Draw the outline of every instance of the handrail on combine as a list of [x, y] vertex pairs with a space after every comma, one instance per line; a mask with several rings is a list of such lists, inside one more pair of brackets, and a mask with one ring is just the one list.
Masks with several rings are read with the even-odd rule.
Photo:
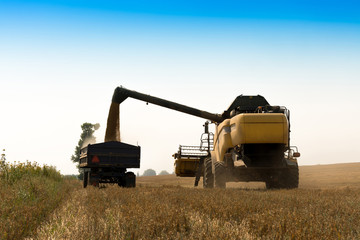
[[[203, 149], [199, 146], [191, 146], [179, 145], [179, 151], [172, 156], [176, 159], [178, 158], [197, 157], [203, 157], [208, 155], [208, 151], [207, 147], [203, 147], [207, 149]], [[211, 148], [210, 150], [212, 150], [212, 145]]]

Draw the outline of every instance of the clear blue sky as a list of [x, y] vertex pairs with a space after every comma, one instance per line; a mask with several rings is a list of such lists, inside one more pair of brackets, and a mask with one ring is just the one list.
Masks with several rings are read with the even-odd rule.
[[[108, 109], [113, 89], [118, 85], [210, 111], [219, 113], [226, 109], [236, 96], [242, 94], [263, 94], [271, 104], [288, 106], [292, 112], [292, 144], [298, 145], [303, 155], [299, 160], [301, 165], [360, 161], [356, 151], [360, 138], [359, 118], [360, 64], [360, 3], [356, 1], [182, 1], [175, 2], [167, 1], [0, 1], [0, 75], [1, 91], [0, 148], [5, 148], [9, 160], [24, 161], [29, 160], [56, 166], [63, 173], [73, 173], [77, 170], [69, 160], [80, 135], [80, 126], [84, 121], [99, 122], [102, 126], [98, 133], [98, 140], [102, 141]], [[140, 143], [142, 150], [142, 171], [148, 168], [172, 171], [173, 163], [171, 157], [179, 144], [198, 144], [204, 120], [154, 106], [147, 106], [135, 100], [128, 100], [121, 106], [121, 126], [123, 139], [132, 144]]]
[[75, 12], [81, 12], [89, 16], [93, 14], [107, 14], [111, 13], [126, 14], [139, 14], [168, 17], [180, 16], [183, 17], [207, 17], [237, 19], [274, 20], [294, 20], [322, 22], [347, 23], [359, 23], [360, 19], [359, 12], [359, 1], [342, 1], [326, 0], [312, 1], [308, 0], [296, 1], [267, 1], [263, 0], [243, 1], [178, 1], [174, 2], [164, 1], [65, 1], [18, 1], [14, 0], [6, 1], [2, 0], [2, 9], [10, 15], [14, 13], [22, 13], [32, 11], [35, 16], [39, 13], [52, 15], [63, 11], [62, 16], [68, 16]]

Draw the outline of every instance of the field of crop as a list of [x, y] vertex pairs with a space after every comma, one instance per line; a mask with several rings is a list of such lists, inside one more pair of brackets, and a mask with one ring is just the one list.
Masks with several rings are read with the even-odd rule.
[[56, 169], [50, 166], [40, 166], [36, 163], [29, 163], [31, 162], [12, 164], [6, 164], [1, 161], [0, 168], [0, 239], [20, 239], [29, 235], [35, 232], [36, 228], [48, 219], [49, 215], [58, 207], [71, 191], [73, 184], [68, 180], [64, 179]]
[[229, 184], [231, 188], [227, 189], [212, 189], [192, 188], [193, 179], [177, 178], [173, 175], [165, 176], [143, 177], [138, 178], [138, 186], [134, 189], [126, 189], [115, 186], [108, 186], [100, 189], [92, 187], [82, 190], [80, 182], [74, 182], [75, 186], [67, 201], [63, 201], [62, 205], [54, 211], [48, 221], [44, 222], [32, 235], [32, 239], [360, 239], [360, 163], [320, 166], [306, 166], [300, 168], [300, 188], [295, 190], [265, 190], [263, 184]]

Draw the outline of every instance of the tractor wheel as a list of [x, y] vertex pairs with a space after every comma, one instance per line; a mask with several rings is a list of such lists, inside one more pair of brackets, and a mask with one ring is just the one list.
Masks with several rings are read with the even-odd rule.
[[204, 162], [204, 170], [203, 183], [203, 187], [206, 188], [213, 188], [214, 186], [214, 176], [212, 172], [212, 162], [211, 158], [206, 158]]
[[225, 166], [223, 162], [215, 162], [214, 167], [215, 165], [215, 187], [218, 188], [226, 188], [226, 170]]
[[88, 183], [88, 172], [84, 172], [83, 175], [83, 187], [86, 188]]

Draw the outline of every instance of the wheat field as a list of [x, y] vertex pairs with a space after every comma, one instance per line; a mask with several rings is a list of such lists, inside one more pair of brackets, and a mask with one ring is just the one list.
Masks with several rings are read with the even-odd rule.
[[21, 239], [34, 233], [38, 227], [46, 221], [51, 213], [60, 206], [73, 191], [75, 186], [73, 185], [74, 181], [64, 178], [53, 166], [41, 166], [35, 162], [18, 163], [8, 164], [4, 162], [0, 162], [0, 239]]
[[228, 189], [205, 189], [192, 187], [193, 178], [178, 178], [173, 175], [148, 177], [141, 177], [137, 179], [138, 186], [134, 189], [127, 189], [109, 185], [104, 188], [98, 188], [90, 187], [83, 189], [80, 182], [72, 183], [78, 185], [67, 200], [49, 216], [49, 219], [39, 226], [28, 239], [360, 239], [360, 163], [308, 166], [300, 167], [300, 188], [293, 190], [264, 190], [264, 184], [258, 183], [230, 183]]

